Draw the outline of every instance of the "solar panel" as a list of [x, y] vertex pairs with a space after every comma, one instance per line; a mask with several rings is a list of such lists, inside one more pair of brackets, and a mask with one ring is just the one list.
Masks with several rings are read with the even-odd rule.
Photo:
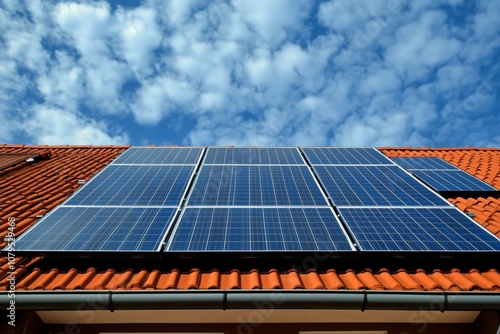
[[155, 166], [133, 165], [110, 165], [82, 188], [64, 204], [67, 205], [108, 205], [141, 206], [145, 205], [162, 206], [179, 205], [195, 167], [193, 166]]
[[439, 206], [450, 205], [443, 198], [430, 190], [398, 167], [396, 166], [321, 166], [317, 165], [313, 167], [331, 199], [336, 206]]
[[255, 206], [270, 205], [297, 205], [301, 206], [312, 205], [328, 206], [325, 198], [307, 166], [281, 166], [215, 165], [203, 165], [188, 200], [188, 205], [195, 206], [234, 205], [251, 205]]
[[72, 207], [59, 207], [16, 240], [16, 251], [158, 251], [177, 208], [146, 208]]
[[115, 160], [114, 159], [113, 164], [188, 164], [196, 164], [198, 161], [202, 151], [202, 148], [197, 147], [183, 148], [171, 148], [149, 147], [132, 147], [127, 150]]
[[411, 172], [414, 174], [437, 191], [496, 191], [496, 189], [488, 184], [469, 174], [464, 171], [458, 170], [448, 171], [450, 170], [416, 170]]
[[371, 165], [372, 164], [384, 164], [391, 165], [394, 163], [374, 148], [345, 148], [323, 147], [308, 147], [302, 149], [306, 156], [308, 161], [313, 165], [340, 165], [363, 164]]
[[366, 251], [500, 251], [500, 240], [455, 208], [340, 208], [340, 213], [354, 235], [361, 250]]
[[165, 251], [353, 251], [353, 247], [331, 209], [327, 208], [187, 208], [184, 212]]
[[204, 160], [204, 164], [282, 164], [305, 164], [297, 148], [293, 147], [254, 148], [247, 148], [243, 147], [239, 148], [230, 148], [210, 147], [207, 152], [206, 156]]
[[430, 186], [437, 191], [496, 191], [498, 190], [481, 180], [457, 167], [452, 165], [445, 161], [439, 158], [419, 157], [413, 158], [393, 158], [392, 160], [401, 166], [407, 169]]
[[459, 168], [439, 158], [435, 157], [413, 157], [409, 158], [394, 158], [390, 159], [402, 167], [409, 170], [418, 169], [427, 169], [450, 170], [454, 170]]

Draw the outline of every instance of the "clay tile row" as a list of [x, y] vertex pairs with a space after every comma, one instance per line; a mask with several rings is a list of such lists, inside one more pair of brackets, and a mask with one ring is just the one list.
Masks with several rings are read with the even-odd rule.
[[[83, 270], [71, 269], [67, 271], [62, 271], [56, 268], [46, 271], [36, 268], [18, 274], [17, 290], [102, 290], [106, 289], [123, 290], [151, 289], [160, 290], [177, 289], [181, 290], [198, 289], [314, 289], [379, 290], [472, 291], [476, 290], [485, 291], [500, 291], [500, 274], [494, 269], [482, 272], [474, 269], [464, 272], [454, 269], [449, 272], [443, 272], [437, 269], [429, 273], [420, 269], [412, 273], [400, 268], [397, 272], [390, 272], [386, 269], [382, 269], [375, 273], [368, 269], [358, 272], [351, 270], [339, 273], [332, 269], [321, 273], [314, 271], [303, 273], [292, 270], [285, 272], [280, 272], [274, 269], [264, 272], [253, 270], [241, 273], [236, 269], [229, 272], [221, 272], [216, 269], [203, 272], [195, 268], [187, 272], [182, 272], [176, 269], [165, 272], [144, 270], [136, 271], [129, 269], [118, 271], [112, 268], [105, 271], [97, 271], [94, 267]], [[8, 282], [4, 279], [0, 284], [0, 290], [6, 290]]]

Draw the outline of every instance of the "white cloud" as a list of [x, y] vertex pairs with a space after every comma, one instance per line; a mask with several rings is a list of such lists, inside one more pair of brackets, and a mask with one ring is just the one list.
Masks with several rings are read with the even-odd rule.
[[483, 1], [479, 1], [479, 12], [474, 18], [474, 24], [473, 28], [476, 36], [478, 38], [492, 39], [498, 41], [498, 35], [497, 33], [500, 29], [498, 26], [497, 21], [498, 15], [500, 15], [500, 3], [496, 1], [481, 0]]
[[376, 115], [372, 115], [364, 117], [359, 115], [355, 115], [351, 116], [340, 126], [335, 134], [334, 144], [344, 146], [385, 146], [390, 145], [395, 141], [401, 142], [400, 146], [407, 143], [407, 136], [410, 134], [408, 130], [408, 115], [402, 112], [395, 112]]
[[49, 108], [42, 106], [36, 106], [32, 116], [25, 124], [25, 130], [28, 136], [32, 138], [36, 144], [47, 144], [51, 145], [64, 144], [89, 144], [93, 145], [108, 144], [127, 144], [129, 140], [126, 134], [109, 135], [110, 130], [106, 123], [89, 120], [85, 118], [64, 110], [55, 108]]
[[156, 124], [164, 117], [176, 111], [176, 105], [186, 105], [192, 101], [196, 96], [196, 92], [188, 82], [169, 77], [163, 77], [151, 81], [144, 84], [140, 90], [137, 102], [132, 105], [132, 111], [137, 121], [141, 124]]
[[20, 63], [32, 70], [36, 70], [45, 67], [46, 55], [40, 44], [41, 36], [35, 33], [26, 31], [10, 31], [6, 37], [7, 41], [7, 53], [10, 58], [15, 59]]
[[48, 55], [41, 44], [42, 39], [46, 34], [46, 29], [44, 25], [48, 24], [43, 11], [45, 9], [39, 1], [34, 1], [29, 3], [30, 11], [30, 15], [35, 19], [41, 20], [39, 21], [31, 22], [28, 18], [19, 16], [12, 19], [11, 14], [13, 12], [18, 12], [23, 10], [22, 6], [12, 8], [12, 12], [5, 11], [0, 7], [0, 16], [1, 22], [0, 27], [2, 34], [2, 38], [5, 44], [3, 45], [5, 54], [8, 58], [16, 61], [19, 66], [25, 67], [33, 71], [44, 71]]
[[119, 10], [116, 15], [117, 17], [117, 23], [120, 27], [121, 47], [124, 57], [133, 71], [140, 77], [151, 74], [151, 65], [152, 53], [160, 44], [162, 37], [160, 30], [156, 23], [155, 13], [152, 9], [144, 8], [140, 8], [132, 10]]
[[[77, 60], [82, 69], [82, 74], [85, 78], [85, 85], [90, 98], [87, 102], [92, 109], [108, 114], [121, 114], [125, 108], [120, 95], [122, 87], [131, 74], [129, 69], [121, 60], [116, 58], [115, 51], [117, 47], [115, 39], [120, 33], [120, 26], [111, 12], [110, 6], [102, 1], [89, 4], [69, 2], [71, 3], [58, 3], [53, 12], [55, 21], [65, 34], [68, 44], [76, 49], [81, 57]], [[132, 57], [125, 45], [126, 56]], [[129, 28], [129, 22], [122, 23], [125, 27]]]
[[9, 143], [15, 141], [15, 137], [16, 131], [18, 131], [21, 127], [18, 121], [13, 117], [12, 113], [10, 113], [4, 108], [0, 108], [0, 142], [5, 143]]
[[446, 98], [451, 98], [455, 99], [460, 97], [456, 95], [463, 93], [457, 89], [457, 87], [472, 88], [473, 83], [477, 82], [479, 73], [475, 68], [469, 65], [463, 65], [459, 63], [451, 63], [453, 64], [446, 65], [440, 68], [437, 72], [437, 78], [436, 87], [440, 94], [445, 94]]
[[[289, 115], [285, 112], [275, 108], [266, 110], [263, 117], [257, 121], [252, 121], [246, 120], [242, 117], [238, 117], [228, 120], [228, 123], [223, 125], [212, 119], [203, 117], [199, 123], [196, 131], [191, 132], [189, 137], [191, 142], [195, 145], [201, 145], [208, 140], [215, 141], [214, 145], [248, 145], [248, 144], [265, 146], [266, 145], [288, 145], [289, 141], [289, 133], [287, 133], [287, 127], [290, 123]], [[237, 133], [233, 129], [238, 129]]]
[[83, 70], [75, 61], [72, 57], [65, 52], [61, 51], [56, 51], [55, 56], [56, 60], [51, 65], [48, 75], [41, 74], [37, 81], [37, 87], [40, 93], [43, 95], [46, 102], [64, 108], [75, 110], [78, 103], [79, 103], [84, 91]]
[[402, 6], [401, 1], [397, 0], [384, 1], [380, 0], [375, 0], [364, 2], [331, 0], [331, 1], [321, 3], [318, 14], [319, 21], [328, 28], [344, 34], [351, 34], [355, 33], [356, 28], [363, 30], [370, 27], [363, 27], [363, 25], [372, 20], [377, 20], [386, 21], [391, 16], [399, 12]]
[[155, 8], [155, 11], [159, 12], [161, 17], [166, 25], [172, 28], [178, 27], [184, 24], [191, 16], [192, 12], [199, 8], [204, 4], [204, 0], [192, 0], [174, 1], [170, 1], [166, 2], [162, 0], [148, 0], [146, 5]]
[[362, 81], [359, 88], [361, 93], [368, 95], [379, 94], [387, 92], [395, 92], [399, 91], [401, 85], [401, 81], [394, 71], [389, 70], [385, 69], [379, 69], [373, 71], [366, 79]]
[[[251, 30], [255, 32], [258, 39], [272, 48], [284, 41], [290, 33], [294, 33], [302, 25], [302, 21], [306, 18], [309, 13], [311, 3], [306, 0], [297, 0], [293, 1], [281, 0], [266, 1], [268, 0], [255, 0], [251, 1], [239, 0], [233, 0], [231, 3], [235, 10], [241, 14], [243, 21], [249, 25]], [[286, 15], [280, 14], [285, 12]]]
[[396, 43], [388, 47], [385, 55], [387, 67], [393, 67], [400, 73], [406, 76], [411, 81], [424, 79], [433, 68], [442, 64], [456, 56], [460, 51], [462, 46], [461, 42], [450, 36], [446, 24], [446, 13], [439, 11], [430, 11], [422, 14], [418, 21], [410, 23], [400, 28], [396, 32]]
[[110, 10], [110, 6], [104, 2], [98, 2], [90, 4], [70, 2], [68, 3], [59, 3], [55, 8], [53, 13], [55, 22], [60, 26], [62, 30], [69, 34], [69, 38], [73, 40], [76, 48], [82, 57], [88, 57], [90, 61], [96, 60], [103, 56], [108, 55], [110, 51], [107, 45], [106, 37], [116, 32], [116, 27], [113, 26]]
[[[492, 84], [487, 89], [484, 79], [499, 69], [496, 63], [500, 42], [499, 26], [494, 24], [500, 13], [500, 5], [494, 1], [479, 1], [476, 6], [459, 1], [327, 1], [315, 4], [308, 1], [164, 1], [149, 0], [136, 7], [112, 7], [104, 1], [70, 1], [53, 3], [37, 1], [27, 3], [7, 2], [0, 6], [0, 121], [6, 121], [0, 140], [15, 140], [26, 126], [26, 133], [36, 133], [49, 142], [86, 141], [87, 134], [102, 141], [122, 142], [129, 139], [110, 124], [132, 119], [148, 129], [167, 121], [185, 144], [304, 145], [439, 145], [445, 142], [486, 145], [500, 119], [494, 112], [500, 88]], [[468, 124], [478, 133], [474, 135], [457, 130]], [[43, 119], [50, 119], [57, 125], [50, 130]], [[77, 129], [73, 136], [64, 127]], [[161, 142], [175, 141], [169, 137]]]

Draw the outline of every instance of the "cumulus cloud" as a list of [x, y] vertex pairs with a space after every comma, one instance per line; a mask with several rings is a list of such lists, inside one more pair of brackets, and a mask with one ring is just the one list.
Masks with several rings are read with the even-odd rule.
[[120, 28], [120, 48], [124, 58], [137, 77], [141, 78], [150, 75], [153, 69], [152, 62], [153, 53], [159, 46], [162, 39], [162, 34], [156, 22], [156, 18], [154, 10], [150, 8], [139, 8], [131, 10], [126, 10], [120, 9], [116, 14], [117, 20], [117, 24]]
[[108, 144], [121, 144], [128, 143], [128, 137], [124, 135], [119, 135], [113, 136], [109, 135], [110, 129], [106, 123], [101, 121], [90, 120], [85, 117], [60, 109], [53, 108], [49, 108], [42, 106], [36, 106], [33, 111], [32, 115], [25, 125], [25, 130], [30, 138], [33, 138], [34, 143], [54, 145], [61, 144], [89, 144], [93, 145]]
[[[101, 143], [140, 143], [145, 138], [135, 136], [136, 129], [148, 130], [168, 124], [164, 137], [148, 139], [150, 143], [172, 142], [173, 129], [177, 140], [186, 145], [234, 144], [239, 145], [477, 145], [494, 145], [499, 142], [493, 124], [499, 124], [500, 116], [495, 112], [500, 86], [494, 76], [500, 68], [496, 63], [500, 46], [500, 27], [494, 23], [500, 14], [500, 5], [493, 1], [477, 1], [472, 5], [464, 1], [378, 1], [253, 1], [233, 0], [208, 2], [199, 0], [173, 1], [148, 0], [135, 7], [112, 6], [105, 1], [21, 2], [4, 1], [0, 6], [0, 140], [57, 143], [89, 143], [89, 139]], [[461, 131], [467, 125], [471, 131]]]
[[[299, 0], [291, 2], [286, 0], [276, 0], [272, 1], [262, 0], [247, 1], [243, 0], [235, 0], [231, 2], [236, 12], [241, 13], [242, 20], [249, 25], [250, 29], [256, 33], [256, 37], [266, 44], [272, 47], [282, 42], [291, 34], [293, 34], [300, 30], [301, 23], [308, 15], [311, 4], [308, 0]], [[280, 15], [280, 13], [287, 13], [287, 15]]]
[[407, 77], [409, 81], [424, 79], [428, 74], [428, 72], [433, 70], [440, 65], [448, 61], [458, 54], [461, 49], [461, 42], [451, 36], [447, 29], [446, 18], [446, 13], [442, 11], [430, 11], [424, 13], [416, 22], [412, 22], [398, 29], [396, 33], [396, 43], [388, 47], [386, 51], [386, 62], [394, 67], [398, 72]]

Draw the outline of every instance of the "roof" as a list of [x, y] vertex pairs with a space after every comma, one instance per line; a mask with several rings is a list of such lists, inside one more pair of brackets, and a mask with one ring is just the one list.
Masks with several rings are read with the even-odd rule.
[[[40, 257], [30, 258], [16, 258], [17, 284], [17, 290], [155, 290], [176, 289], [182, 290], [203, 289], [274, 289], [383, 290], [468, 291], [500, 291], [500, 270], [496, 258], [478, 266], [473, 263], [452, 263], [452, 267], [442, 265], [431, 268], [416, 267], [409, 261], [365, 261], [369, 268], [351, 267], [337, 259], [314, 268], [302, 269], [292, 265], [254, 261], [247, 262], [237, 261], [232, 264], [233, 268], [226, 267], [207, 269], [204, 260], [188, 260], [167, 261], [160, 259], [150, 261], [118, 260], [108, 258], [74, 259], [68, 262]], [[38, 216], [43, 215], [66, 199], [79, 187], [78, 180], [88, 180], [129, 146], [46, 146], [0, 145], [0, 154], [20, 154], [23, 158], [0, 166], [0, 216], [2, 220], [0, 240], [7, 234], [8, 217], [16, 217], [16, 237], [36, 222]], [[440, 157], [500, 189], [500, 149], [460, 148], [395, 148], [387, 147], [380, 150], [390, 157], [403, 156], [433, 156]], [[459, 197], [447, 199], [462, 210], [475, 213], [474, 219], [496, 235], [500, 237], [500, 199], [492, 197], [464, 198]], [[0, 290], [7, 290], [7, 274], [9, 266], [5, 257], [0, 262]], [[26, 162], [25, 158], [36, 155], [35, 162]]]

